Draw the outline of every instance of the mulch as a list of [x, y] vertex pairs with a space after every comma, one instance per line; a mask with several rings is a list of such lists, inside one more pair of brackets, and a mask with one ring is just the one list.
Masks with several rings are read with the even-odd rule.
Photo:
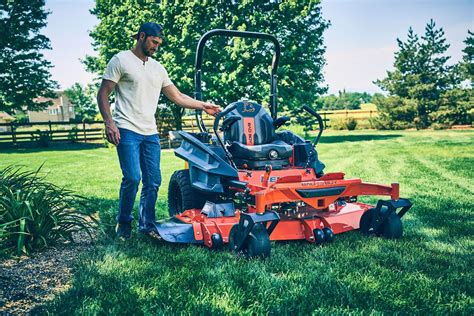
[[91, 248], [91, 242], [87, 235], [78, 234], [74, 237], [75, 243], [62, 244], [31, 254], [30, 257], [24, 256], [17, 258], [0, 259], [0, 314], [36, 314], [42, 311], [42, 305], [51, 300], [58, 294], [67, 289], [72, 277], [72, 272], [73, 266], [78, 256]]

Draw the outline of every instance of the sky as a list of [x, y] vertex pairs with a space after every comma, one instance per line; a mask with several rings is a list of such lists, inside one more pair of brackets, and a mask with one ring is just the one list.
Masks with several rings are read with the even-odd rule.
[[[438, 27], [444, 28], [446, 40], [451, 46], [448, 51], [448, 55], [452, 56], [450, 63], [458, 62], [462, 57], [462, 50], [466, 45], [462, 42], [466, 39], [468, 29], [474, 32], [474, 0], [322, 0], [323, 17], [332, 23], [324, 34], [326, 49], [325, 55], [327, 64], [324, 68], [325, 83], [329, 88], [328, 93], [336, 93], [341, 90], [373, 93], [382, 92], [372, 81], [384, 78], [387, 70], [393, 69], [394, 54], [397, 50], [397, 38], [405, 40], [410, 25], [418, 35], [423, 35], [426, 24], [433, 18]], [[62, 90], [78, 82], [84, 85], [92, 81], [94, 75], [86, 72], [84, 65], [79, 61], [87, 55], [96, 56], [89, 33], [99, 21], [88, 11], [95, 5], [93, 0], [46, 0], [46, 7], [51, 13], [48, 17], [47, 24], [42, 33], [50, 38], [52, 49], [44, 52], [46, 59], [52, 62], [54, 67], [51, 71], [53, 79], [59, 83]]]

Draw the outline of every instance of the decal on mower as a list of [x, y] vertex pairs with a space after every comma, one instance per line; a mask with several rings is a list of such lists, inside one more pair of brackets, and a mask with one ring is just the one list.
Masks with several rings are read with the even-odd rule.
[[254, 145], [254, 137], [255, 125], [254, 118], [244, 118], [244, 131], [246, 138], [246, 144], [250, 146]]
[[242, 112], [254, 113], [253, 112], [255, 111], [255, 107], [254, 107], [253, 103], [247, 102], [244, 101], [243, 103], [243, 107]]
[[[277, 182], [277, 180], [281, 177], [276, 176], [272, 176], [268, 178], [268, 182], [272, 183]], [[261, 175], [260, 180], [262, 183], [264, 180], [264, 175]]]
[[301, 182], [301, 185], [304, 186], [321, 186], [332, 185], [337, 183], [337, 181], [322, 181], [324, 182], [318, 181], [307, 181], [305, 182]]

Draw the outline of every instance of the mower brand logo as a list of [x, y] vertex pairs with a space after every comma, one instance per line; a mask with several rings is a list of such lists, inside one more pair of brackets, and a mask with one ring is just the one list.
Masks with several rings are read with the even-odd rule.
[[247, 129], [249, 141], [250, 144], [253, 144], [253, 126], [250, 121], [249, 123], [248, 121], [247, 128]]
[[255, 123], [253, 118], [246, 117], [245, 116], [243, 120], [244, 126], [244, 132], [246, 139], [246, 145], [254, 146], [254, 139]]
[[[278, 182], [276, 181], [280, 178], [277, 176], [272, 176], [268, 178], [268, 182], [273, 183]], [[260, 181], [263, 182], [264, 178], [263, 174], [260, 178]]]
[[243, 107], [242, 112], [246, 112], [251, 113], [255, 112], [255, 108], [253, 104], [251, 103], [244, 102], [243, 105]]

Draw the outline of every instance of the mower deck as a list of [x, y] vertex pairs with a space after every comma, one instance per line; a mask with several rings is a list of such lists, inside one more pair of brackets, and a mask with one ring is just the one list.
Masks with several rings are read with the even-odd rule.
[[[335, 235], [360, 228], [359, 227], [359, 222], [362, 215], [366, 210], [375, 206], [362, 203], [347, 203], [336, 211], [320, 212], [308, 218], [285, 219], [281, 219], [278, 223], [270, 236], [270, 240], [274, 241], [283, 240], [301, 240], [305, 239], [309, 242], [315, 242], [313, 231], [317, 228], [321, 229], [327, 227], [332, 229]], [[231, 228], [240, 221], [240, 211], [236, 211], [235, 216], [227, 217], [210, 218], [197, 209], [191, 209], [174, 217], [181, 222], [192, 226], [195, 243], [202, 243], [208, 247], [212, 247], [211, 235], [218, 232], [222, 237], [224, 243], [228, 243]]]

